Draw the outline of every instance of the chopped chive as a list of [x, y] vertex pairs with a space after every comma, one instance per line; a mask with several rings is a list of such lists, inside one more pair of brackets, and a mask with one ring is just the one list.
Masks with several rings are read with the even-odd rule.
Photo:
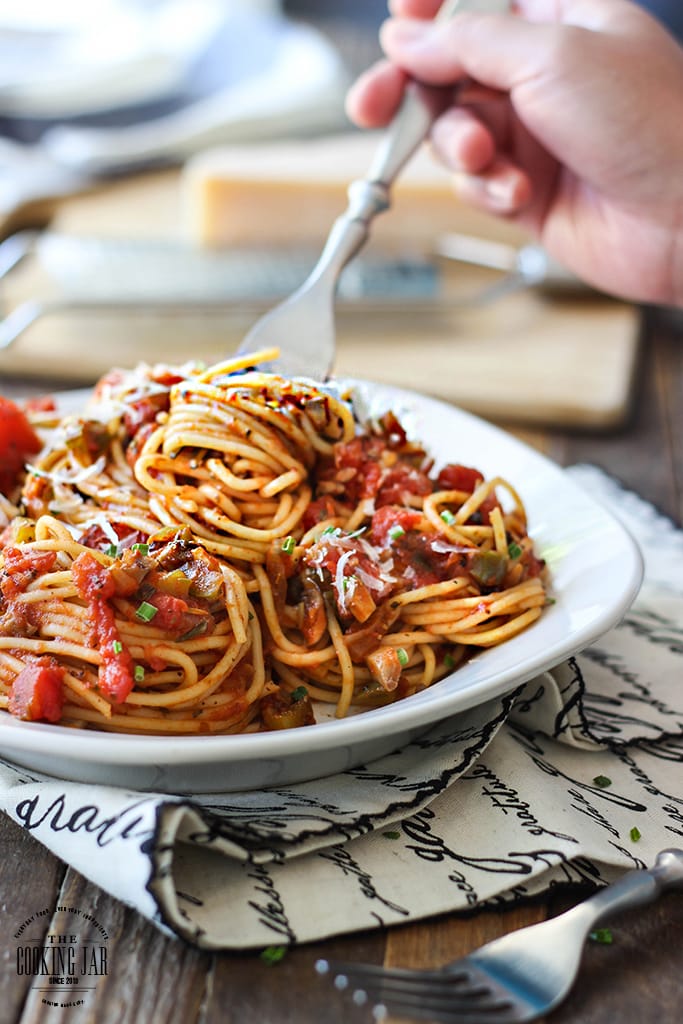
[[440, 514], [440, 518], [448, 525], [453, 525], [455, 522], [455, 517], [451, 511], [444, 509]]
[[146, 556], [149, 552], [149, 544], [143, 543], [137, 543], [132, 545], [132, 550], [140, 553]]
[[322, 532], [321, 536], [329, 535], [333, 535], [338, 536], [341, 532], [339, 528], [340, 527], [328, 526]]
[[279, 963], [284, 957], [287, 951], [287, 946], [269, 946], [262, 951], [259, 958], [269, 965], [273, 965]]
[[398, 659], [402, 667], [406, 666], [409, 661], [409, 656], [405, 649], [400, 646], [397, 650]]
[[641, 839], [641, 833], [638, 828], [635, 826], [630, 829], [630, 833], [629, 833], [631, 841], [636, 842]]
[[589, 933], [590, 940], [601, 944], [613, 944], [613, 935], [611, 929], [607, 928], [599, 928]]
[[397, 524], [389, 528], [388, 535], [390, 540], [394, 541], [405, 535], [405, 530], [401, 525]]
[[455, 660], [451, 654], [447, 653], [444, 658], [444, 664], [446, 668], [451, 669], [455, 668]]
[[115, 558], [118, 556], [118, 545], [111, 544], [105, 549], [105, 553], [110, 557]]
[[522, 553], [522, 548], [519, 544], [515, 542], [511, 542], [508, 546], [508, 554], [511, 559], [516, 559], [520, 557]]
[[608, 777], [604, 775], [599, 775], [593, 778], [594, 784], [600, 788], [607, 788], [612, 784], [612, 780]]
[[145, 671], [144, 667], [140, 665], [136, 665], [134, 671], [134, 678], [135, 682], [139, 683], [144, 681], [145, 677]]
[[354, 531], [347, 534], [347, 538], [353, 539], [358, 537], [365, 533], [368, 527], [364, 525]]
[[145, 601], [143, 601], [137, 608], [135, 613], [138, 618], [146, 622], [150, 622], [159, 611], [156, 607]]
[[123, 647], [122, 643], [118, 640], [114, 640], [112, 643], [112, 647], [115, 654], [119, 654], [122, 653]]
[[396, 840], [400, 839], [400, 832], [396, 831], [388, 831], [382, 833], [382, 837], [392, 840]]
[[294, 689], [291, 693], [291, 698], [292, 702], [296, 702], [305, 698], [308, 696], [308, 691], [305, 686], [301, 685]]
[[293, 553], [295, 549], [296, 543], [294, 537], [289, 536], [284, 539], [281, 546], [281, 549], [284, 553], [289, 555]]

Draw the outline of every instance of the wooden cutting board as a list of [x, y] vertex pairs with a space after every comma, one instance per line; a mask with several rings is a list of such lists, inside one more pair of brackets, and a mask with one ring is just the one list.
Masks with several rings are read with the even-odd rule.
[[[339, 310], [337, 372], [417, 389], [497, 420], [603, 429], [617, 426], [628, 415], [638, 351], [638, 315], [632, 306], [596, 295], [560, 299], [525, 290], [486, 305], [459, 307], [446, 300], [429, 310], [379, 316]], [[170, 315], [71, 312], [41, 316], [10, 348], [0, 352], [0, 376], [45, 377], [87, 384], [113, 364], [130, 365], [140, 360], [182, 362], [192, 357], [214, 362], [234, 349], [250, 322], [245, 315], [177, 313]], [[61, 202], [52, 224], [55, 229], [73, 234], [133, 238], [179, 238], [187, 231], [179, 173], [166, 171], [121, 182]], [[493, 280], [489, 272], [458, 266], [455, 298], [471, 295]], [[12, 309], [31, 294], [31, 279], [16, 272], [6, 281], [6, 308]], [[495, 222], [463, 210], [455, 225], [464, 232], [495, 237]], [[503, 226], [498, 237], [511, 238], [509, 227]]]

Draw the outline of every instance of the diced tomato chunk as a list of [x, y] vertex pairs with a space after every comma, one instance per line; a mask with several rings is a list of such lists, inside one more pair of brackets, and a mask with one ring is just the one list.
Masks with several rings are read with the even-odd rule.
[[362, 499], [374, 498], [376, 505], [407, 503], [411, 495], [426, 495], [432, 492], [433, 485], [426, 471], [425, 454], [422, 450], [406, 444], [403, 430], [395, 419], [387, 422], [390, 433], [383, 435], [372, 435], [354, 438], [348, 442], [336, 444], [334, 454], [334, 466], [326, 468], [320, 475], [321, 482], [335, 481], [343, 487], [343, 501], [353, 504]]
[[133, 661], [127, 649], [123, 647], [119, 653], [115, 653], [113, 646], [113, 640], [102, 652], [104, 659], [98, 677], [98, 685], [102, 693], [117, 703], [123, 703], [133, 688]]
[[477, 469], [459, 464], [448, 464], [442, 468], [438, 475], [437, 486], [439, 490], [457, 490], [471, 493], [484, 479], [483, 474]]
[[[477, 469], [458, 464], [448, 464], [442, 468], [437, 479], [437, 488], [443, 490], [457, 490], [472, 493], [484, 480], [483, 474]], [[499, 503], [494, 493], [490, 493], [481, 504], [471, 521], [486, 525], [490, 524], [490, 513]]]
[[3, 556], [3, 562], [4, 570], [10, 575], [22, 573], [28, 573], [34, 576], [51, 570], [57, 558], [57, 551], [43, 551], [31, 549], [27, 550], [12, 546], [4, 549]]
[[0, 396], [0, 492], [8, 496], [19, 483], [19, 477], [28, 456], [37, 453], [41, 446], [41, 442], [29, 422], [25, 414], [17, 405], [7, 398]]
[[24, 550], [18, 547], [8, 546], [3, 550], [3, 570], [0, 574], [0, 591], [6, 599], [10, 600], [26, 590], [30, 583], [43, 573], [51, 571], [56, 560], [57, 553], [53, 551]]
[[108, 571], [95, 557], [88, 552], [82, 552], [73, 562], [71, 571], [74, 582], [81, 596], [86, 600], [106, 600], [115, 594], [115, 583]]
[[[93, 524], [80, 536], [79, 543], [83, 546], [102, 551], [106, 551], [113, 543], [110, 536], [97, 524]], [[147, 535], [124, 524], [114, 522], [109, 524], [117, 536], [119, 545], [124, 549], [146, 541]]]
[[60, 721], [64, 702], [64, 670], [46, 660], [26, 665], [13, 680], [9, 702], [9, 711], [16, 717], [29, 721], [43, 721], [55, 723]]
[[380, 547], [388, 546], [390, 532], [394, 527], [399, 527], [406, 532], [416, 527], [421, 519], [421, 513], [413, 510], [394, 505], [384, 505], [373, 514], [370, 536], [372, 543]]
[[314, 500], [308, 505], [303, 517], [302, 523], [304, 530], [307, 531], [326, 519], [335, 517], [339, 513], [334, 501], [330, 496], [325, 496]]
[[88, 601], [91, 620], [93, 624], [96, 642], [103, 660], [98, 675], [98, 685], [103, 694], [118, 703], [123, 703], [133, 687], [133, 661], [126, 647], [122, 644], [116, 623], [114, 610], [107, 600], [116, 594], [115, 582], [108, 568], [102, 565], [88, 552], [82, 552], [72, 565], [72, 577], [81, 597]]
[[426, 496], [432, 492], [433, 488], [432, 482], [425, 473], [414, 467], [404, 463], [399, 463], [393, 468], [386, 472], [379, 483], [376, 495], [376, 506], [406, 503], [411, 495]]
[[166, 593], [157, 591], [149, 599], [148, 603], [158, 610], [152, 621], [154, 626], [166, 632], [177, 633], [186, 631], [189, 606], [185, 600]]

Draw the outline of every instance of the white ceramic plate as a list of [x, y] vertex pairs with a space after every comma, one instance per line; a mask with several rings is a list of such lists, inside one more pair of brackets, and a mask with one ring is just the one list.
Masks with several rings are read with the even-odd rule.
[[0, 712], [0, 749], [4, 756], [25, 767], [74, 780], [122, 785], [138, 789], [183, 792], [236, 791], [288, 784], [331, 774], [372, 760], [402, 746], [433, 723], [501, 695], [587, 646], [619, 621], [635, 597], [642, 578], [642, 557], [633, 539], [616, 519], [578, 486], [562, 469], [514, 438], [471, 415], [446, 404], [407, 391], [380, 385], [363, 386], [377, 408], [394, 409], [408, 426], [410, 435], [423, 442], [439, 462], [455, 461], [476, 466], [487, 476], [504, 475], [519, 491], [528, 511], [530, 530], [538, 553], [548, 561], [554, 602], [528, 630], [496, 648], [482, 651], [457, 671], [424, 692], [384, 708], [366, 711], [343, 720], [327, 720], [311, 727], [278, 732], [229, 736], [166, 738], [76, 731], [49, 725], [26, 723]]

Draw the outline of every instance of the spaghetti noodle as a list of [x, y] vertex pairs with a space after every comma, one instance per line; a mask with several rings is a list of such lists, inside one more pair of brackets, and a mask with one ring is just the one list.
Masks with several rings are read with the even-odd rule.
[[284, 728], [314, 723], [313, 701], [332, 703], [341, 718], [353, 707], [377, 707], [420, 691], [447, 675], [476, 649], [500, 644], [537, 620], [546, 601], [542, 563], [534, 554], [521, 498], [509, 483], [455, 463], [436, 469], [421, 445], [409, 439], [393, 412], [362, 426], [355, 421], [350, 402], [312, 384], [261, 373], [236, 360], [204, 370], [194, 366], [114, 371], [101, 381], [83, 413], [57, 422], [27, 470], [18, 513], [0, 538], [0, 705], [19, 717], [80, 727], [174, 735]]

